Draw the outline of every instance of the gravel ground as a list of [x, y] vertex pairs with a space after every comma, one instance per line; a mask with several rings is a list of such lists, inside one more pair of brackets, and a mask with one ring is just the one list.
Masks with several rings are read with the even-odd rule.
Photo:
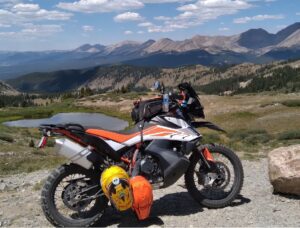
[[[267, 169], [267, 160], [263, 159], [258, 162], [243, 161], [245, 175], [244, 186], [240, 196], [232, 205], [222, 209], [211, 209], [203, 208], [196, 203], [189, 195], [184, 187], [182, 178], [174, 185], [166, 189], [158, 190], [154, 191], [155, 201], [152, 208], [151, 217], [147, 220], [139, 223], [132, 212], [118, 213], [110, 208], [106, 211], [102, 221], [98, 226], [181, 226], [231, 226], [287, 226], [300, 227], [300, 198], [276, 195], [272, 195], [272, 188], [269, 183]], [[29, 227], [51, 226], [45, 218], [39, 204], [40, 196], [40, 192], [37, 188], [37, 183], [45, 178], [50, 173], [47, 171], [41, 171], [28, 174], [22, 174], [0, 178], [0, 226], [24, 226]]]

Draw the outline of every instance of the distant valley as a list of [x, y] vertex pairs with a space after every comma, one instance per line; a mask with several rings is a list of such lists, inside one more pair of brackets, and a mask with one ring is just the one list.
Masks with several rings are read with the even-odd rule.
[[182, 41], [176, 41], [166, 38], [158, 40], [149, 40], [145, 42], [126, 41], [113, 45], [106, 46], [98, 44], [94, 45], [88, 44], [83, 45], [73, 50], [63, 51], [23, 52], [0, 52], [0, 80], [8, 80], [19, 76], [36, 72], [48, 72], [73, 69], [80, 69], [83, 74], [93, 67], [102, 65], [119, 64], [126, 64], [134, 66], [146, 66], [166, 68], [174, 68], [189, 65], [216, 66], [222, 66], [245, 63], [264, 64], [274, 61], [300, 58], [300, 22], [289, 26], [275, 34], [272, 34], [262, 29], [251, 29], [241, 34], [230, 36], [202, 36], [198, 35]]
[[[127, 65], [111, 65], [101, 66], [80, 70], [64, 70], [45, 73], [33, 73], [22, 76], [15, 79], [11, 79], [6, 81], [10, 86], [21, 92], [32, 93], [62, 93], [79, 90], [82, 88], [88, 88], [95, 92], [100, 92], [115, 91], [119, 90], [144, 91], [150, 88], [156, 80], [160, 80], [168, 87], [173, 87], [183, 81], [191, 82], [196, 89], [209, 94], [228, 94], [238, 92], [249, 92], [276, 91], [289, 92], [300, 91], [300, 60], [292, 61], [279, 61], [266, 64], [243, 63], [238, 65], [221, 67], [210, 67], [199, 65], [193, 65], [173, 68], [146, 67]], [[261, 84], [264, 87], [257, 86]]]

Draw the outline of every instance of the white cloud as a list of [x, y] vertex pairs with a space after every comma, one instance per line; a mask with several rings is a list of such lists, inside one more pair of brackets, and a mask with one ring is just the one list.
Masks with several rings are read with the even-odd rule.
[[250, 17], [246, 17], [238, 18], [234, 19], [234, 23], [238, 24], [242, 24], [247, 23], [251, 21], [255, 21], [272, 20], [276, 20], [283, 19], [284, 17], [284, 15], [270, 15], [264, 14], [266, 15], [258, 15]]
[[134, 21], [139, 21], [144, 19], [137, 13], [133, 12], [126, 12], [121, 14], [120, 14], [114, 17], [114, 20], [117, 22]]
[[85, 32], [90, 32], [94, 31], [94, 26], [88, 25], [84, 25], [83, 27], [82, 25], [82, 30]]
[[129, 30], [127, 30], [123, 32], [125, 33], [123, 34], [128, 35], [133, 34], [133, 32]]
[[253, 7], [249, 0], [198, 0], [192, 3], [187, 3], [180, 6], [176, 9], [180, 12], [176, 17], [166, 18], [162, 17], [157, 19], [165, 19], [161, 25], [151, 25], [145, 26], [148, 28], [148, 32], [170, 32], [179, 29], [183, 29], [200, 25], [208, 21], [213, 20], [221, 16], [226, 15], [234, 14], [240, 11]]
[[140, 34], [144, 34], [144, 31], [141, 30], [136, 33]]
[[61, 25], [49, 24], [45, 25], [41, 25], [27, 24], [21, 31], [24, 35], [41, 36], [46, 36], [51, 35], [55, 33], [63, 31]]
[[17, 4], [13, 6], [12, 10], [14, 11], [21, 12], [25, 12], [38, 11], [40, 8], [38, 4], [27, 4], [19, 3], [21, 4]]
[[227, 27], [223, 27], [221, 28], [217, 29], [220, 31], [227, 31], [231, 30]]
[[21, 30], [14, 32], [0, 32], [0, 37], [6, 38], [19, 39], [25, 39], [23, 38], [30, 39], [34, 39], [40, 37], [48, 37], [56, 33], [64, 31], [63, 30], [61, 26], [61, 25], [50, 24], [44, 25], [36, 25], [32, 24], [28, 23], [30, 24], [26, 24], [22, 25], [24, 26]]
[[1, 9], [5, 9], [10, 8], [19, 3], [21, 3], [21, 0], [0, 0], [0, 7]]
[[139, 23], [138, 26], [141, 27], [148, 27], [154, 25], [150, 22], [141, 22], [143, 23]]
[[148, 4], [154, 4], [169, 3], [176, 3], [176, 2], [180, 3], [189, 2], [193, 0], [139, 0], [142, 2]]
[[70, 2], [61, 2], [57, 4], [57, 7], [67, 10], [76, 12], [93, 13], [112, 12], [126, 10], [137, 9], [143, 7], [144, 5], [141, 1], [137, 0], [78, 0], [80, 1]]
[[166, 21], [171, 19], [171, 17], [162, 16], [158, 16], [153, 18], [156, 20], [161, 21]]
[[4, 24], [0, 24], [0, 28], [8, 28], [12, 26], [10, 25]]
[[50, 20], [52, 21], [67, 20], [71, 18], [73, 14], [54, 10], [48, 10], [42, 9], [36, 4], [18, 4], [9, 9], [0, 9], [0, 24], [11, 25], [21, 25], [25, 23], [36, 21]]

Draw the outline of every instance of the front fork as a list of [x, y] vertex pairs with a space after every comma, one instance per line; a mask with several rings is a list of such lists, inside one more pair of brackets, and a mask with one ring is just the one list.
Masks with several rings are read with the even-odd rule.
[[200, 159], [202, 163], [207, 171], [212, 172], [216, 171], [217, 166], [216, 165], [213, 157], [211, 153], [208, 148], [209, 147], [204, 146], [197, 150], [197, 152], [200, 156]]

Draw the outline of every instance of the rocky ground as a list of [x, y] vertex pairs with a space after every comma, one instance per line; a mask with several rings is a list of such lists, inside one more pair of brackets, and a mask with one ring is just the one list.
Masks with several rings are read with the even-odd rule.
[[[255, 227], [260, 226], [278, 226], [299, 227], [300, 223], [300, 198], [288, 196], [273, 195], [271, 186], [269, 182], [267, 170], [267, 160], [263, 159], [259, 161], [243, 161], [245, 176], [244, 186], [240, 196], [231, 206], [221, 209], [211, 209], [203, 208], [193, 201], [184, 187], [182, 179], [172, 186], [166, 189], [154, 191], [155, 201], [152, 209], [151, 218], [143, 222], [138, 222], [131, 212], [123, 214], [117, 213], [111, 209], [106, 210], [102, 223], [98, 226], [148, 226], [152, 225], [157, 226], [204, 226], [251, 226]], [[40, 196], [40, 181], [44, 180], [49, 173], [48, 171], [39, 171], [28, 174], [22, 174], [4, 177], [0, 177], [0, 226], [23, 226], [30, 227], [51, 226], [45, 218], [39, 204]]]

